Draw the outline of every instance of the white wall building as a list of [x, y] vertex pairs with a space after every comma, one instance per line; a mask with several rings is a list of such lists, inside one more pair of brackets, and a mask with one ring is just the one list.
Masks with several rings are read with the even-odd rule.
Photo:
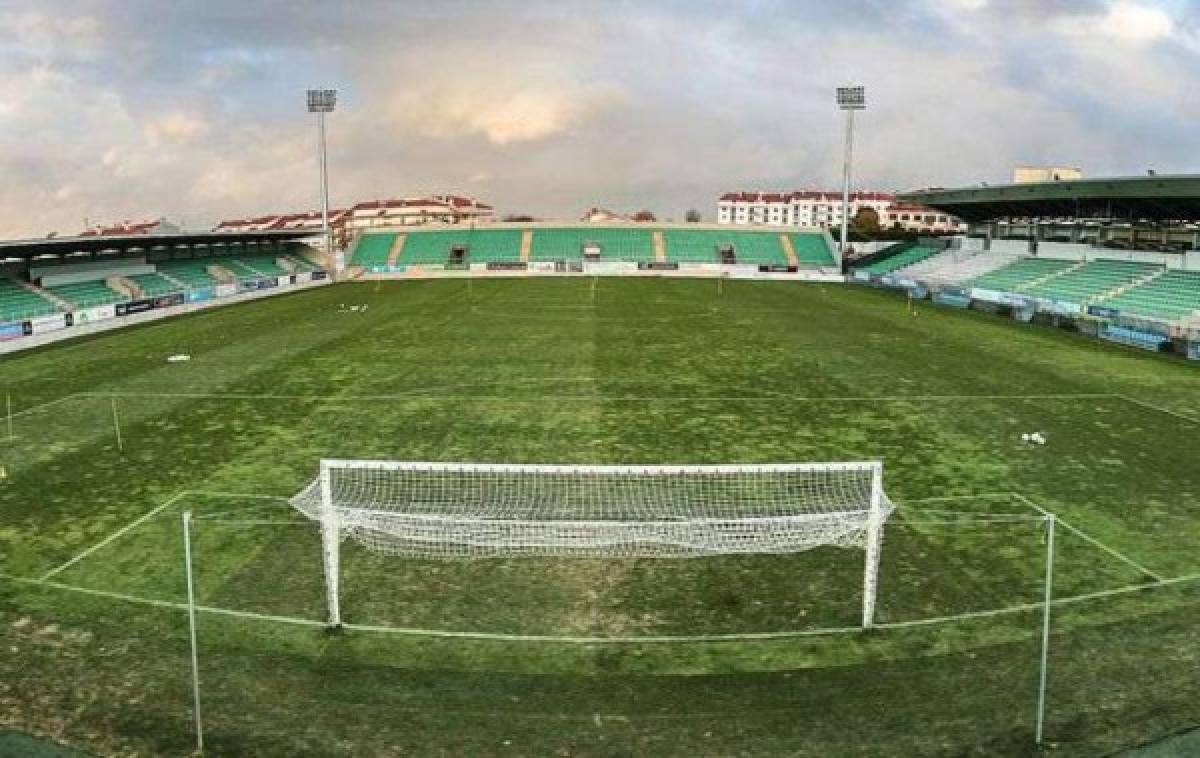
[[[804, 190], [784, 193], [756, 192], [733, 192], [722, 195], [718, 202], [717, 219], [718, 224], [791, 226], [834, 229], [842, 224], [842, 195], [835, 191]], [[899, 204], [892, 193], [868, 191], [850, 193], [849, 212], [851, 220], [865, 207], [878, 213], [880, 228], [898, 228], [924, 232], [965, 230], [965, 226], [956, 218], [929, 208]]]

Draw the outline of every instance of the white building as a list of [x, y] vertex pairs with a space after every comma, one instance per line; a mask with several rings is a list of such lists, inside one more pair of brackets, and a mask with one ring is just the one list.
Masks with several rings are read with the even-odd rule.
[[[481, 220], [491, 221], [494, 212], [492, 207], [473, 198], [454, 195], [436, 195], [431, 197], [367, 201], [358, 203], [347, 209], [330, 209], [330, 227], [336, 232], [385, 227], [407, 226], [434, 223], [450, 224]], [[216, 231], [253, 231], [265, 229], [320, 229], [322, 225], [321, 215], [316, 210], [302, 213], [276, 214], [247, 219], [225, 220], [216, 226]]]
[[[733, 192], [722, 195], [718, 202], [717, 219], [718, 224], [789, 226], [832, 229], [840, 227], [842, 220], [842, 195], [835, 191], [804, 190], [784, 193], [756, 192]], [[925, 232], [965, 230], [965, 226], [956, 218], [932, 209], [898, 204], [893, 194], [874, 191], [851, 192], [848, 212], [852, 220], [863, 208], [873, 210], [878, 216], [880, 227], [885, 229], [896, 228]]]

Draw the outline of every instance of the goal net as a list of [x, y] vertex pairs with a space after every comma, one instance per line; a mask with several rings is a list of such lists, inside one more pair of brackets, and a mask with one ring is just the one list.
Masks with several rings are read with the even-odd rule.
[[448, 559], [506, 555], [675, 557], [726, 554], [784, 554], [830, 545], [865, 549], [863, 626], [872, 624], [883, 525], [893, 507], [882, 490], [882, 466], [879, 462], [718, 466], [621, 466], [523, 465], [322, 460], [318, 477], [290, 501], [295, 508], [321, 525], [330, 624], [340, 624], [338, 581], [340, 541], [347, 536], [371, 551], [392, 555]]

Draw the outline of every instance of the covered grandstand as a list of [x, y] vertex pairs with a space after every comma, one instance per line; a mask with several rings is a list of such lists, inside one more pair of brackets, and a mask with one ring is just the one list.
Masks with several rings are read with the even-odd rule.
[[959, 216], [970, 221], [970, 234], [946, 246], [896, 245], [851, 270], [856, 281], [899, 288], [946, 305], [1000, 311], [1024, 320], [1044, 320], [1122, 343], [1155, 350], [1171, 346], [1200, 360], [1200, 176], [1063, 181], [993, 187], [924, 190], [901, 196]]
[[0, 242], [0, 352], [8, 352], [71, 336], [122, 325], [119, 316], [160, 317], [181, 310], [223, 303], [227, 298], [257, 296], [328, 280], [316, 251], [301, 242], [311, 234], [306, 231], [280, 231], [179, 233], [73, 237]]

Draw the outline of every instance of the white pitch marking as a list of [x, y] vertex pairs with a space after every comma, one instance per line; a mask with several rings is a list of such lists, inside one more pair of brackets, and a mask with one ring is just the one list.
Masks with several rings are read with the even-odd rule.
[[[1075, 534], [1094, 546], [1136, 569], [1143, 574], [1151, 577], [1160, 582], [1167, 580], [1159, 574], [1149, 569], [1096, 538], [1071, 525], [1056, 514], [1053, 514], [1058, 525]], [[1020, 493], [1013, 493], [1013, 495], [1047, 517], [1051, 515], [1049, 511], [1039, 506]]]
[[1134, 404], [1169, 415], [1196, 425], [1200, 425], [1200, 418], [1193, 417], [1186, 414], [1181, 413], [1144, 401], [1122, 394], [1117, 394], [1113, 396]]
[[176, 494], [163, 503], [109, 536], [100, 542], [95, 544], [63, 564], [41, 576], [39, 581], [44, 581], [74, 565], [88, 556], [111, 543], [138, 526], [157, 515], [165, 509], [177, 502], [189, 493], [185, 491]]

